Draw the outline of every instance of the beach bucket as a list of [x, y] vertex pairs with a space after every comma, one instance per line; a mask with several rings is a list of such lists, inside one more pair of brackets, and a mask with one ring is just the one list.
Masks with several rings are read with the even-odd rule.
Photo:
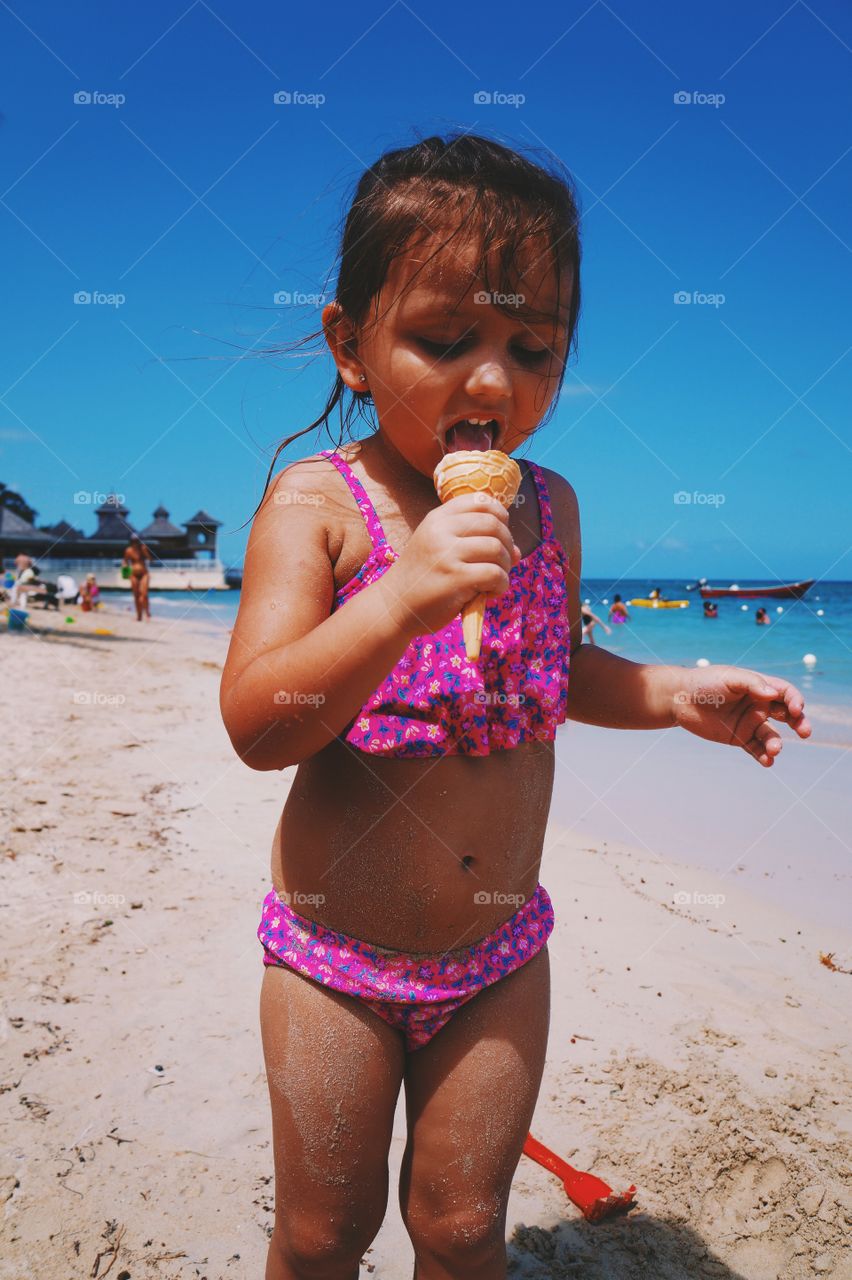
[[131, 569], [129, 565], [125, 565], [121, 567], [121, 575], [122, 579], [129, 579], [131, 575]]
[[24, 631], [29, 614], [27, 611], [13, 608], [7, 609], [8, 621], [8, 631]]

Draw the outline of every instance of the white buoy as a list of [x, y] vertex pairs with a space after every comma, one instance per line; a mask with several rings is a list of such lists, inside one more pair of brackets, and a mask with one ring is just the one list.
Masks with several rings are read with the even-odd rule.
[[802, 660], [805, 665], [812, 666], [817, 663], [817, 656], [811, 653], [808, 653], [803, 656]]
[[824, 616], [824, 609], [820, 609], [816, 611], [818, 617], [819, 616], [820, 617]]
[[744, 604], [740, 606], [742, 612], [743, 611], [748, 611], [748, 605]]
[[604, 598], [602, 602], [604, 605], [608, 605], [609, 601], [608, 598]]
[[732, 591], [737, 591], [740, 589], [739, 588], [738, 584], [731, 584], [730, 588], [728, 588]]
[[783, 613], [783, 606], [777, 606], [776, 609], [776, 613], [780, 614]]
[[709, 660], [705, 658], [701, 658], [696, 661], [696, 667], [706, 667], [710, 665]]

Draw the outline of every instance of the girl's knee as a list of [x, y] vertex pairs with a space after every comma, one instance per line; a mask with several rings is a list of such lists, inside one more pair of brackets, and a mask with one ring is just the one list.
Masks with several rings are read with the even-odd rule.
[[313, 1210], [292, 1211], [284, 1218], [278, 1212], [270, 1247], [267, 1280], [342, 1280], [351, 1273], [353, 1280], [358, 1276], [360, 1260], [378, 1233], [384, 1214], [375, 1215], [369, 1219], [343, 1209], [332, 1216]]
[[505, 1226], [506, 1206], [502, 1200], [489, 1202], [479, 1197], [467, 1204], [451, 1209], [446, 1206], [439, 1212], [409, 1208], [404, 1215], [405, 1225], [417, 1257], [434, 1259], [451, 1271], [474, 1276], [476, 1269], [495, 1257], [505, 1258]]

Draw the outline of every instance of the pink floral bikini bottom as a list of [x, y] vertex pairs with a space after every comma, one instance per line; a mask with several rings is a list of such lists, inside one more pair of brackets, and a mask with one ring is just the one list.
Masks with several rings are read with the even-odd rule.
[[408, 1052], [424, 1047], [460, 1007], [488, 986], [521, 967], [544, 947], [554, 927], [554, 912], [547, 890], [539, 883], [532, 897], [494, 931], [467, 948], [426, 956], [377, 948], [300, 916], [271, 889], [264, 900], [258, 936], [264, 948], [264, 964], [286, 966], [317, 982], [362, 1001], [387, 1023], [404, 1034]]

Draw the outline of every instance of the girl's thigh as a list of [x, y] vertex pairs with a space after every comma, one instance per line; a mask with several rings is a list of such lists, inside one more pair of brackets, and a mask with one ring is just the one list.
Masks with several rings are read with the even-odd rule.
[[403, 1161], [400, 1189], [400, 1207], [414, 1245], [452, 1256], [459, 1242], [502, 1239], [511, 1182], [531, 1123], [544, 1068], [550, 1014], [550, 970], [546, 945], [534, 958], [466, 1003], [428, 1044], [407, 1057], [405, 1082], [408, 1122], [408, 1143]]
[[276, 1190], [276, 1230], [300, 1237], [344, 1219], [360, 1233], [378, 1230], [386, 1209], [388, 1189], [388, 1156], [395, 1108], [404, 1071], [405, 1053], [401, 1035], [356, 999], [324, 987], [286, 967], [267, 966], [261, 990], [261, 1030], [272, 1113]]

